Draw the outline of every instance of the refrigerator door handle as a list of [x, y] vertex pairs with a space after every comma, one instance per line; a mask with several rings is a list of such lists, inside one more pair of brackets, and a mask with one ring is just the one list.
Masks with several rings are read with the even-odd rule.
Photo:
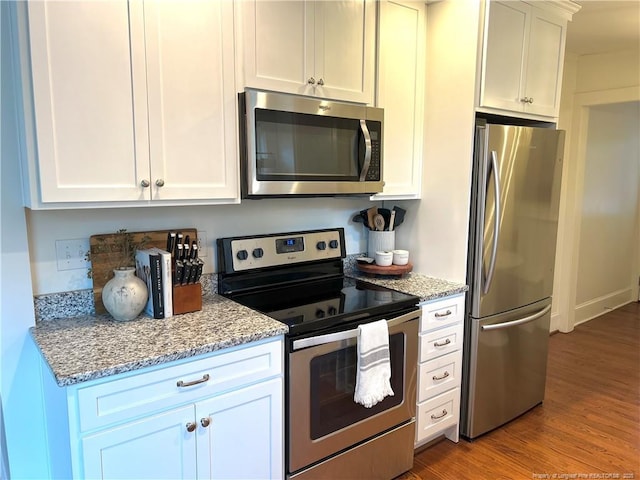
[[508, 322], [489, 325], [485, 325], [481, 326], [481, 330], [485, 331], [492, 330], [497, 330], [511, 327], [520, 325], [531, 322], [538, 319], [548, 313], [551, 309], [551, 305], [545, 306], [545, 308], [534, 314], [520, 319]]
[[500, 191], [500, 183], [499, 172], [497, 164], [497, 152], [493, 150], [491, 152], [491, 164], [493, 173], [495, 194], [494, 223], [494, 233], [491, 257], [487, 274], [484, 283], [483, 292], [486, 296], [490, 288], [494, 275], [499, 237], [499, 233], [501, 212], [500, 200], [501, 196]]

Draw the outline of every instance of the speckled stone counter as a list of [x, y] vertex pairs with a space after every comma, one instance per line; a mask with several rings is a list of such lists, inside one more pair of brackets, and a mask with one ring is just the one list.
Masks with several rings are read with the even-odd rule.
[[286, 325], [273, 319], [218, 295], [203, 296], [203, 307], [201, 311], [162, 319], [144, 317], [128, 322], [115, 322], [109, 315], [86, 316], [41, 322], [29, 330], [60, 386], [65, 386], [214, 351], [266, 338], [285, 334], [289, 330]]
[[469, 289], [467, 285], [451, 282], [417, 273], [411, 272], [400, 277], [396, 276], [387, 276], [373, 275], [361, 272], [355, 269], [349, 269], [344, 272], [349, 277], [358, 279], [406, 293], [418, 296], [421, 302], [432, 300], [460, 293], [466, 292]]

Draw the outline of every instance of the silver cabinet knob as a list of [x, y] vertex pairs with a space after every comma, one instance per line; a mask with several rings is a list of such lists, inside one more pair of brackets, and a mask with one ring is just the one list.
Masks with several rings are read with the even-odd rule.
[[310, 77], [307, 82], [309, 82], [307, 83], [313, 85], [317, 82], [316, 81], [314, 77]]
[[529, 101], [528, 97], [525, 97], [520, 100], [523, 103], [529, 103]]
[[148, 188], [150, 185], [149, 181], [145, 179], [143, 179], [140, 184], [142, 188]]
[[534, 100], [531, 96], [529, 99], [529, 103], [531, 104], [535, 101]]
[[194, 432], [197, 426], [195, 422], [189, 422], [186, 424], [186, 428], [189, 433]]
[[320, 79], [319, 79], [317, 83], [319, 86], [323, 86], [324, 84], [324, 82], [322, 78]]
[[165, 183], [163, 179], [157, 179], [155, 183], [157, 187], [163, 187]]
[[200, 421], [202, 426], [205, 428], [209, 426], [211, 421], [209, 417], [203, 417]]

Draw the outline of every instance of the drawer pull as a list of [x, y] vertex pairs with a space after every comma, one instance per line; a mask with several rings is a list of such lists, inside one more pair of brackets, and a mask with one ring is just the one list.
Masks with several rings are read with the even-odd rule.
[[204, 374], [202, 378], [200, 379], [188, 382], [184, 382], [181, 380], [177, 382], [177, 386], [180, 387], [188, 387], [203, 383], [208, 381], [210, 377], [209, 374]]
[[446, 312], [441, 314], [442, 313], [437, 312], [435, 313], [435, 317], [438, 318], [446, 317], [452, 314], [451, 310], [447, 310]]
[[441, 376], [437, 376], [435, 375], [431, 378], [435, 381], [442, 380], [446, 378], [450, 375], [448, 371], [445, 371], [443, 375]]
[[211, 421], [210, 417], [203, 417], [200, 421], [201, 425], [205, 428], [209, 426]]
[[189, 422], [186, 424], [186, 428], [189, 433], [190, 433], [194, 432], [197, 426], [195, 422]]
[[447, 338], [444, 342], [440, 343], [438, 342], [434, 342], [434, 347], [442, 347], [450, 344], [451, 342], [451, 340]]
[[431, 417], [432, 420], [436, 420], [442, 418], [447, 415], [448, 411], [447, 413], [446, 409], [443, 409], [441, 414], [440, 415], [436, 415], [432, 414]]

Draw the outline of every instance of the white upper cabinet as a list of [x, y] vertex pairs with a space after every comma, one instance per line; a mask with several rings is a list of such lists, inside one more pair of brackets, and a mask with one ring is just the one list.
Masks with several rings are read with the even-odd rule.
[[242, 40], [244, 51], [244, 86], [276, 91], [372, 104], [374, 99], [376, 6], [373, 0], [316, 1], [276, 1], [248, 0], [239, 3], [242, 12]]
[[385, 183], [383, 192], [371, 198], [375, 200], [396, 199], [420, 199], [423, 151], [424, 107], [426, 28], [426, 7], [423, 2], [411, 1], [384, 0], [380, 2], [379, 21], [378, 77], [377, 88], [377, 106], [384, 108], [383, 179]]
[[536, 2], [531, 4], [520, 1], [502, 1], [489, 0], [485, 5], [484, 47], [482, 53], [479, 100], [479, 111], [509, 115], [514, 113], [527, 117], [557, 117], [559, 108], [567, 23], [577, 8], [572, 2]]
[[27, 206], [34, 208], [75, 208], [85, 206], [167, 205], [238, 202], [238, 176], [234, 58], [233, 6], [231, 2], [127, 1], [115, 0], [108, 2], [29, 2], [20, 18], [29, 33], [21, 39], [21, 60], [25, 84], [31, 81], [32, 93], [25, 87], [25, 114], [27, 122]]

